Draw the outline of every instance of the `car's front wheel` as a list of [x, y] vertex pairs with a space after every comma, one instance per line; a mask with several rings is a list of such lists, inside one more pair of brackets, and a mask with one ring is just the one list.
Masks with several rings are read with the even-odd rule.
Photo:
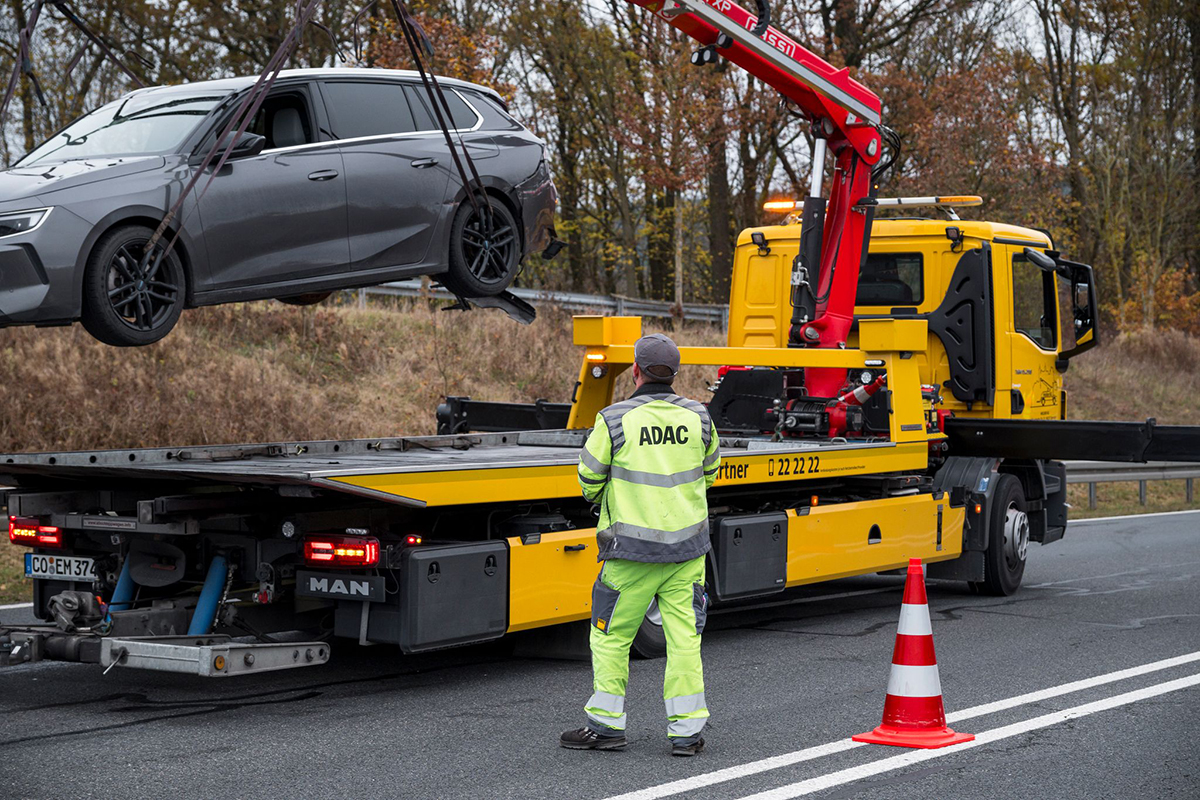
[[166, 237], [157, 244], [148, 258], [144, 250], [154, 234], [149, 227], [128, 224], [103, 235], [93, 250], [85, 270], [82, 301], [82, 324], [93, 337], [111, 346], [130, 347], [149, 345], [162, 339], [174, 328], [186, 303], [186, 286], [183, 266], [176, 251], [166, 252]]
[[513, 215], [504, 203], [493, 197], [480, 197], [478, 203], [464, 202], [457, 212], [451, 228], [449, 271], [440, 278], [450, 290], [463, 297], [484, 297], [498, 295], [510, 285], [517, 273], [521, 257], [520, 233]]

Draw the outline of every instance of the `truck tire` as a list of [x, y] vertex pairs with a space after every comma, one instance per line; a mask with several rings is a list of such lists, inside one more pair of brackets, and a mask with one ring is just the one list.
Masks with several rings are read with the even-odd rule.
[[981, 593], [996, 596], [1009, 596], [1015, 593], [1020, 586], [1025, 567], [1029, 538], [1029, 528], [1026, 499], [1019, 481], [1014, 475], [1002, 474], [998, 478], [989, 513], [989, 542], [985, 557], [985, 577], [983, 581], [973, 583], [972, 588]]
[[639, 658], [646, 659], [652, 659], [665, 658], [667, 651], [667, 644], [661, 616], [655, 598], [651, 603], [646, 615], [632, 643], [632, 649]]

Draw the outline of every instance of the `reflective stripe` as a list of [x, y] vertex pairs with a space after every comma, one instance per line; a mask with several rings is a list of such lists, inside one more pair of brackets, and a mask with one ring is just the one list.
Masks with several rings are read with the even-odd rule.
[[586, 476], [581, 473], [578, 476], [580, 481], [593, 485], [602, 485], [608, 482], [607, 478], [594, 479]]
[[674, 718], [693, 714], [698, 711], [707, 711], [704, 692], [696, 694], [667, 698], [664, 701], [668, 717]]
[[700, 522], [675, 531], [666, 531], [643, 527], [621, 522], [615, 522], [605, 531], [611, 531], [614, 535], [627, 537], [640, 540], [665, 544], [674, 544], [682, 542], [702, 533], [707, 533], [709, 524], [707, 517]]
[[668, 737], [677, 738], [684, 738], [698, 735], [703, 729], [707, 721], [707, 716], [703, 717], [678, 719], [670, 721], [668, 725]]
[[714, 452], [705, 458], [702, 465], [706, 471], [712, 471], [708, 469], [719, 463], [721, 457], [719, 450]]
[[897, 633], [901, 635], [917, 636], [932, 635], [928, 606], [903, 603], [901, 611]]
[[624, 446], [625, 440], [622, 419], [624, 415], [635, 408], [663, 397], [647, 395], [628, 399], [603, 409], [600, 413], [609, 431], [613, 454]]
[[704, 405], [696, 401], [674, 395], [655, 397], [694, 412], [701, 418], [702, 440], [705, 449], [707, 449], [711, 441], [712, 424], [710, 415]]
[[582, 465], [586, 467], [595, 473], [603, 475], [609, 475], [610, 465], [602, 463], [596, 458], [585, 448], [580, 451], [580, 458]]
[[940, 681], [936, 664], [927, 666], [909, 666], [892, 664], [886, 694], [898, 697], [932, 697], [941, 695]]
[[624, 730], [626, 723], [626, 716], [624, 712], [625, 697], [605, 692], [596, 691], [589, 700], [585, 709], [589, 718], [600, 725], [610, 728]]
[[611, 472], [612, 478], [640, 485], [668, 488], [688, 484], [701, 479], [704, 475], [701, 467], [665, 475], [649, 472], [628, 469], [613, 464]]

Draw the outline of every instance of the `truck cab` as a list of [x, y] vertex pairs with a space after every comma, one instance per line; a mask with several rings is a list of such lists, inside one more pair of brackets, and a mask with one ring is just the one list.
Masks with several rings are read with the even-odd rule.
[[[902, 217], [875, 219], [859, 280], [855, 319], [845, 347], [857, 347], [859, 321], [869, 319], [925, 319], [928, 323], [928, 348], [915, 354], [923, 384], [940, 388], [940, 408], [959, 416], [1010, 419], [1066, 419], [1066, 398], [1062, 379], [1071, 358], [1096, 345], [1096, 298], [1092, 268], [1063, 260], [1046, 231], [987, 221]], [[787, 347], [793, 265], [799, 251], [801, 227], [795, 214], [781, 224], [747, 230], [739, 237], [732, 280], [728, 342], [731, 347]]]

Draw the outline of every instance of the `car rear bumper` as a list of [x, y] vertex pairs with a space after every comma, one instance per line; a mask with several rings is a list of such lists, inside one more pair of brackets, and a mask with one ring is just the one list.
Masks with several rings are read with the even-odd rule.
[[533, 175], [516, 188], [517, 197], [522, 213], [522, 222], [524, 230], [524, 255], [543, 252], [550, 244], [554, 235], [554, 225], [557, 202], [557, 192], [546, 162], [542, 161]]

